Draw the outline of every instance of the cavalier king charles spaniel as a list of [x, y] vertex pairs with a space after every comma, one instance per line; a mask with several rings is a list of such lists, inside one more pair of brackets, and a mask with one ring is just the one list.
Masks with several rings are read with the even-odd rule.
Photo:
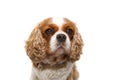
[[30, 80], [77, 80], [79, 75], [75, 65], [75, 61], [79, 60], [80, 56], [82, 53], [83, 39], [82, 41], [81, 35], [80, 35], [76, 26], [75, 23], [70, 20], [66, 18], [47, 18], [41, 22], [34, 28], [29, 37], [27, 41], [25, 46], [26, 52], [29, 57], [31, 60], [33, 65], [32, 70], [32, 72]]

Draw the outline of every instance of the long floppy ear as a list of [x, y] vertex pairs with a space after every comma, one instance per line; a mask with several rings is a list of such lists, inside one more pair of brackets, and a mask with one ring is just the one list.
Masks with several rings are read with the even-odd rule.
[[76, 28], [76, 31], [73, 37], [73, 39], [71, 43], [71, 49], [70, 60], [73, 61], [79, 60], [80, 56], [80, 54], [82, 54], [83, 41], [81, 36], [79, 32], [78, 32]]
[[26, 42], [26, 45], [25, 46], [27, 54], [32, 61], [32, 62], [36, 62], [34, 63], [39, 62], [41, 61], [41, 60], [45, 58], [46, 54], [46, 40], [44, 40], [44, 37], [43, 39], [42, 34], [38, 26], [32, 31], [32, 32], [30, 36]]

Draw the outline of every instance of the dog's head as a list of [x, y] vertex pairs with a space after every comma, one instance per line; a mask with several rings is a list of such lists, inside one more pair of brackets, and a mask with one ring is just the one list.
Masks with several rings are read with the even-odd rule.
[[79, 59], [82, 52], [83, 41], [82, 40], [81, 35], [80, 35], [76, 26], [75, 23], [66, 18], [48, 18], [39, 23], [41, 24], [39, 24], [37, 27], [35, 27], [31, 34], [29, 38], [26, 42], [26, 51], [31, 60], [35, 63], [39, 63], [41, 62], [45, 64], [48, 64], [53, 65], [62, 63], [66, 61], [75, 61]]

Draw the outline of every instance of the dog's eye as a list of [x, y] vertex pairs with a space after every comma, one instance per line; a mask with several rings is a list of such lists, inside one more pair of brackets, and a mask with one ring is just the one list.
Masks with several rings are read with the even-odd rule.
[[45, 33], [48, 35], [52, 35], [54, 33], [53, 29], [49, 28], [46, 30], [45, 29]]
[[69, 28], [66, 29], [66, 34], [67, 32], [70, 36], [71, 35], [73, 34], [73, 30]]

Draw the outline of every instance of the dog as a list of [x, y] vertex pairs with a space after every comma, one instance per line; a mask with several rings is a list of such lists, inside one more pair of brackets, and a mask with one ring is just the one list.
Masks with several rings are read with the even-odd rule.
[[67, 18], [54, 18], [50, 17], [42, 21], [34, 28], [29, 37], [27, 41], [26, 42], [25, 46], [26, 52], [28, 56], [32, 62], [33, 66], [32, 67], [32, 72], [30, 80], [77, 80], [79, 75], [79, 74], [76, 68], [75, 62], [78, 60], [79, 60], [80, 56], [82, 53], [83, 41], [81, 36], [74, 22], [70, 20]]

